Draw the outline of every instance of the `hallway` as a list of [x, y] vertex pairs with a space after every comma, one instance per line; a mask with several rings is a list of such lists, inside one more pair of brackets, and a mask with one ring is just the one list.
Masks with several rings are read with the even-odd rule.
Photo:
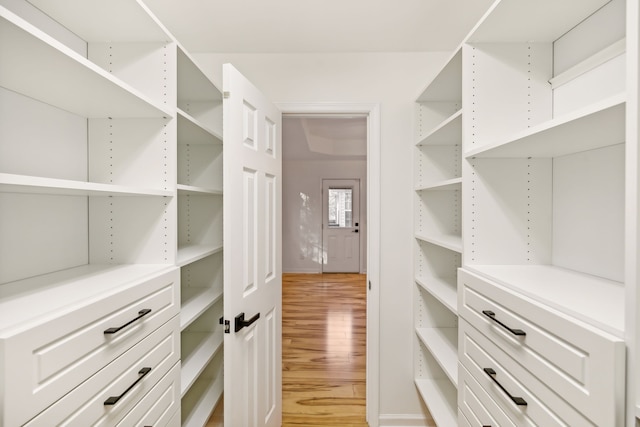
[[283, 274], [283, 427], [304, 426], [321, 426], [366, 427], [365, 413], [366, 309], [366, 276], [358, 274]]

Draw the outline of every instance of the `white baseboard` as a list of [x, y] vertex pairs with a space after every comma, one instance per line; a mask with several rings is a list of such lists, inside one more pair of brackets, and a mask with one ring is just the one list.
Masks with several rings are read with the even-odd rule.
[[427, 418], [423, 415], [417, 414], [383, 414], [379, 416], [379, 427], [433, 427], [436, 425], [431, 418]]

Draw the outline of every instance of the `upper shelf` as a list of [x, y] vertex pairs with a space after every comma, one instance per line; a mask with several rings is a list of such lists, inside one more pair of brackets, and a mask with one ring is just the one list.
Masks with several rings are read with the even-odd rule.
[[221, 144], [223, 139], [221, 134], [211, 129], [205, 124], [178, 108], [178, 144]]
[[515, 135], [505, 140], [495, 142], [469, 151], [464, 154], [468, 158], [517, 158], [540, 157], [555, 157], [603, 147], [625, 142], [625, 95], [621, 94], [610, 98], [570, 114], [546, 122]]
[[477, 43], [505, 43], [550, 42], [554, 41], [609, 2], [611, 0], [590, 0], [568, 1], [546, 0], [525, 1], [517, 0], [497, 0], [470, 33], [466, 42]]
[[450, 116], [423, 138], [418, 141], [417, 145], [452, 145], [461, 144], [462, 138], [462, 110], [460, 109]]
[[222, 93], [204, 73], [187, 52], [179, 46], [178, 49], [178, 99], [201, 102], [221, 102], [222, 98]]
[[175, 194], [170, 190], [132, 187], [128, 186], [59, 179], [0, 173], [0, 192], [30, 194], [62, 195], [75, 196], [99, 196], [103, 197], [116, 196], [148, 196], [171, 197]]
[[111, 0], [107, 1], [91, 0], [29, 0], [29, 2], [87, 42], [143, 42], [170, 41], [171, 37], [164, 27], [140, 1], [132, 0]]
[[417, 98], [417, 102], [432, 101], [445, 101], [460, 100], [462, 97], [462, 51], [460, 48], [455, 51], [442, 68], [424, 90]]
[[156, 104], [138, 91], [6, 9], [0, 6], [0, 54], [2, 58], [2, 65], [0, 69], [0, 86], [81, 116], [91, 118], [128, 118], [139, 117], [152, 118], [171, 117], [172, 113], [163, 106]]

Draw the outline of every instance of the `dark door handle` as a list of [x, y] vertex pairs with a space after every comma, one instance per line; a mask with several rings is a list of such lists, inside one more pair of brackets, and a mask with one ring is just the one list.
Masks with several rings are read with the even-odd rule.
[[516, 397], [511, 395], [498, 381], [495, 377], [497, 372], [491, 368], [484, 368], [483, 370], [504, 393], [517, 405], [522, 406], [527, 406], [527, 402], [521, 397]]
[[107, 399], [104, 403], [105, 406], [110, 405], [114, 405], [122, 398], [137, 384], [151, 371], [151, 367], [146, 367], [141, 369], [138, 373], [140, 377], [119, 396], [112, 396]]
[[494, 312], [489, 310], [483, 310], [482, 313], [496, 323], [514, 335], [521, 336], [526, 336], [526, 334], [523, 330], [519, 329], [513, 329], [509, 327], [497, 319]]
[[149, 309], [143, 309], [138, 312], [138, 316], [125, 324], [119, 327], [115, 327], [109, 328], [104, 331], [104, 334], [114, 334], [136, 321], [148, 314], [153, 310]]
[[259, 319], [260, 317], [260, 313], [258, 313], [248, 320], [245, 320], [245, 312], [241, 313], [235, 317], [235, 325], [234, 332], [238, 332], [239, 331], [243, 328], [249, 326]]
[[355, 233], [359, 233], [359, 231], [360, 230], [356, 229], [351, 232]]

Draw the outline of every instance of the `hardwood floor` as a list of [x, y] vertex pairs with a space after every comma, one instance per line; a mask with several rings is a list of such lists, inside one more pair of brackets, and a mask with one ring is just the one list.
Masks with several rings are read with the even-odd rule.
[[365, 413], [366, 307], [366, 276], [357, 274], [285, 274], [283, 278], [283, 427], [306, 426], [346, 426], [357, 427], [366, 426]]
[[[366, 276], [357, 274], [283, 274], [283, 427], [319, 427], [330, 426], [353, 427], [366, 427], [365, 403], [366, 317]], [[206, 427], [223, 426], [220, 404]]]

